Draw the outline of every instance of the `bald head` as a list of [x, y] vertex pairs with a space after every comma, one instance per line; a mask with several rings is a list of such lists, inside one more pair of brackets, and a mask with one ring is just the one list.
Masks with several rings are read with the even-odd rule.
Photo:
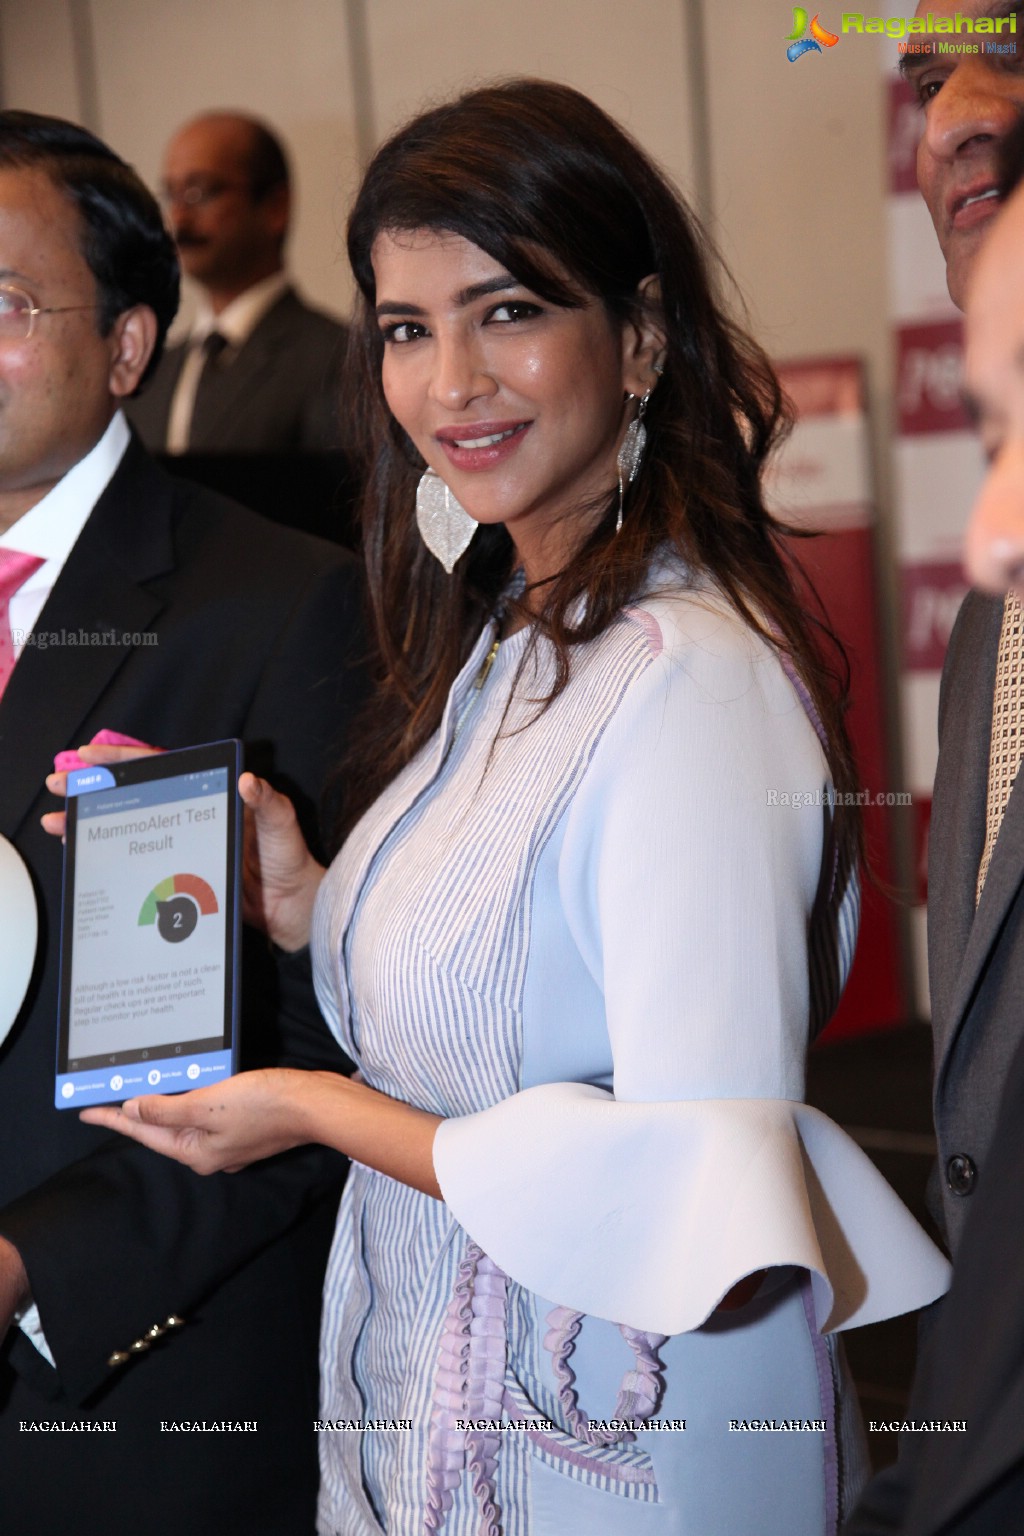
[[184, 271], [204, 288], [215, 312], [254, 284], [280, 270], [290, 214], [289, 169], [279, 140], [260, 120], [238, 113], [214, 112], [195, 118], [178, 130], [169, 143], [164, 158], [163, 191]]

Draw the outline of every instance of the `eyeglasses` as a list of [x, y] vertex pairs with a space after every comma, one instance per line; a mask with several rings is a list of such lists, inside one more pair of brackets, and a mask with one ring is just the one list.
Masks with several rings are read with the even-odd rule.
[[180, 206], [188, 208], [202, 208], [232, 190], [253, 190], [253, 183], [245, 181], [230, 181], [217, 179], [190, 182], [183, 186], [172, 186], [164, 183], [159, 192], [160, 203], [165, 207]]
[[17, 287], [7, 284], [0, 284], [0, 340], [20, 341], [29, 339], [34, 332], [36, 316], [98, 309], [96, 303], [62, 306], [51, 306], [43, 307], [34, 305], [31, 296]]

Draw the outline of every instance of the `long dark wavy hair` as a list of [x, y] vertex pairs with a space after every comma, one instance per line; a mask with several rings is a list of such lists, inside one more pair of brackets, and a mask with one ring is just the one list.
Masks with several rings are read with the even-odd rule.
[[[572, 647], [596, 638], [643, 590], [652, 561], [670, 551], [717, 586], [749, 626], [789, 657], [821, 717], [835, 789], [856, 790], [855, 768], [844, 724], [845, 658], [825, 627], [798, 598], [782, 538], [788, 531], [767, 512], [761, 488], [766, 457], [789, 424], [776, 376], [761, 349], [730, 320], [714, 289], [720, 261], [677, 192], [634, 141], [591, 101], [568, 86], [534, 79], [516, 79], [472, 91], [411, 121], [382, 146], [368, 168], [348, 223], [348, 253], [361, 295], [350, 352], [350, 386], [365, 477], [362, 531], [376, 635], [383, 663], [383, 686], [347, 770], [347, 827], [438, 728], [450, 686], [514, 571], [515, 549], [504, 526], [482, 526], [450, 577], [424, 548], [415, 525], [415, 491], [425, 463], [387, 408], [381, 384], [383, 342], [374, 313], [376, 292], [371, 253], [378, 234], [423, 229], [449, 232], [473, 242], [547, 302], [572, 308], [597, 298], [615, 321], [640, 320], [638, 285], [652, 273], [659, 276], [665, 337], [664, 370], [646, 410], [647, 448], [618, 533], [616, 491], [564, 570], [533, 594], [535, 634], [548, 637], [559, 663], [552, 699], [569, 680]], [[836, 830], [849, 855], [858, 845], [857, 818], [841, 811]]]

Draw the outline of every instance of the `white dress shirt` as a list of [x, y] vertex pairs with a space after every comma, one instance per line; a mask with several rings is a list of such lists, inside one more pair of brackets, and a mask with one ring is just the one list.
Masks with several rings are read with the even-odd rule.
[[100, 440], [42, 499], [0, 536], [0, 547], [38, 556], [43, 562], [10, 599], [9, 618], [15, 657], [19, 656], [84, 525], [119, 464], [131, 437], [124, 414], [118, 409]]

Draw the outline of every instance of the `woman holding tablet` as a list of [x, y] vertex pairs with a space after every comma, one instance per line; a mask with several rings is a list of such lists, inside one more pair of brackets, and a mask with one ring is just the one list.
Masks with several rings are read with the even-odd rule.
[[829, 1330], [921, 1306], [945, 1288], [945, 1265], [876, 1173], [836, 1126], [802, 1104], [806, 1044], [835, 1008], [857, 928], [856, 829], [829, 796], [855, 787], [840, 711], [761, 496], [761, 471], [782, 422], [778, 387], [762, 354], [722, 313], [702, 235], [677, 195], [632, 141], [588, 100], [564, 86], [525, 80], [476, 91], [409, 124], [372, 161], [349, 223], [349, 250], [363, 301], [357, 341], [370, 468], [364, 539], [386, 680], [364, 747], [349, 838], [326, 874], [301, 847], [287, 803], [250, 776], [240, 786], [256, 820], [265, 926], [285, 949], [312, 943], [317, 996], [362, 1080], [279, 1070], [245, 1075], [208, 1091], [87, 1114], [205, 1171], [234, 1168], [307, 1140], [323, 1140], [353, 1157], [324, 1295], [321, 1533], [585, 1536], [822, 1536], [855, 1483]]

